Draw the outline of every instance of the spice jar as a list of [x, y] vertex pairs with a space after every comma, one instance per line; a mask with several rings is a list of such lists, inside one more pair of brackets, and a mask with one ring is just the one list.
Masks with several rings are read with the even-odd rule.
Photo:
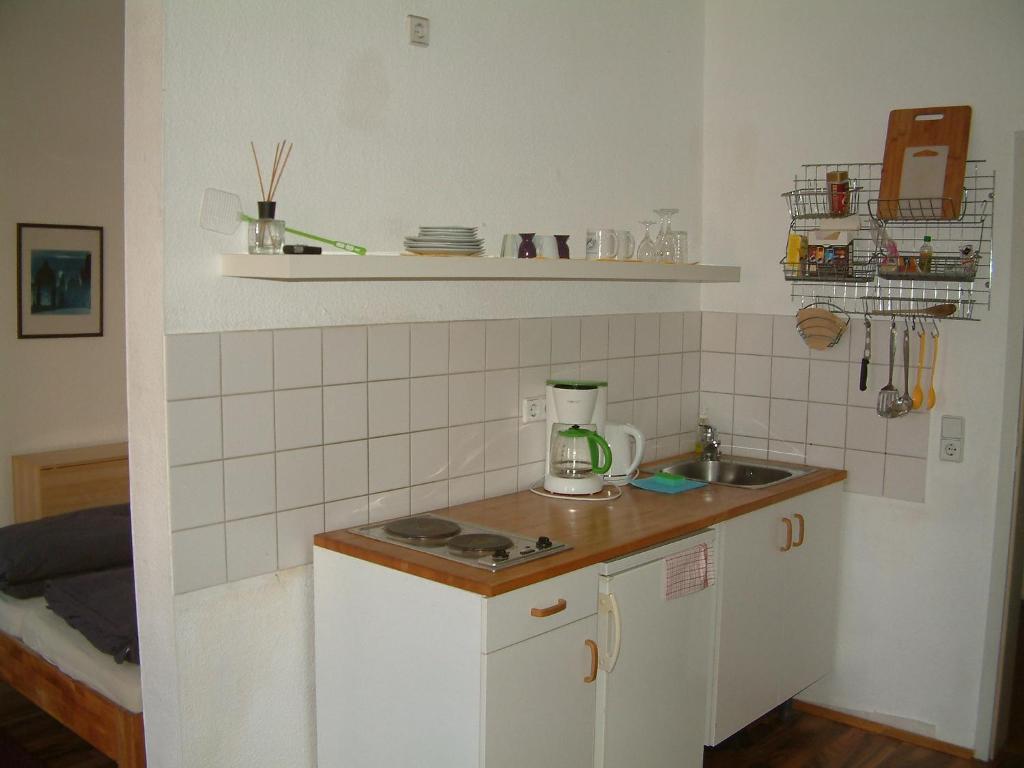
[[830, 212], [833, 216], [846, 216], [849, 212], [849, 191], [850, 185], [847, 171], [833, 171], [826, 174], [829, 192]]

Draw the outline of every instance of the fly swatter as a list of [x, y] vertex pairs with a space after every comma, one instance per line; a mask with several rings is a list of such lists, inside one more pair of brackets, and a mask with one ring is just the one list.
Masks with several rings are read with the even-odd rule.
[[[201, 228], [224, 234], [233, 234], [241, 221], [250, 222], [256, 220], [242, 211], [240, 198], [233, 193], [208, 187], [204, 192], [199, 221]], [[365, 256], [366, 248], [346, 242], [323, 237], [299, 230], [286, 227], [285, 231], [298, 236], [331, 245], [339, 249]]]

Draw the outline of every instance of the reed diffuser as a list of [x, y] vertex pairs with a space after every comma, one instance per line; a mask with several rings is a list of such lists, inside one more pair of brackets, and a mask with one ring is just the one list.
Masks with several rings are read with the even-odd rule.
[[260, 185], [261, 199], [257, 202], [258, 218], [249, 223], [249, 252], [255, 254], [276, 254], [282, 252], [284, 241], [285, 221], [276, 219], [276, 202], [274, 198], [293, 146], [286, 140], [275, 144], [274, 157], [268, 186], [264, 185], [263, 177], [254, 142], [250, 143]]

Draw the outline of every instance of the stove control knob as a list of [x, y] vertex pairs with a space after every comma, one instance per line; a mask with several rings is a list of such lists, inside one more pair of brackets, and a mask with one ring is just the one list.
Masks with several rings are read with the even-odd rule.
[[540, 550], [550, 548], [552, 544], [551, 540], [546, 536], [540, 536], [536, 542], [536, 547]]
[[508, 560], [509, 556], [507, 549], [497, 549], [493, 554], [494, 561], [503, 561]]

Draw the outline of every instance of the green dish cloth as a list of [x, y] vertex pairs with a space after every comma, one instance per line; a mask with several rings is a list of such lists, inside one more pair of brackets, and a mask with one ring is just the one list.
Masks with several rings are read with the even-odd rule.
[[633, 479], [630, 484], [635, 487], [651, 491], [670, 494], [675, 494], [706, 486], [708, 483], [692, 480], [679, 476], [660, 473], [649, 477]]

